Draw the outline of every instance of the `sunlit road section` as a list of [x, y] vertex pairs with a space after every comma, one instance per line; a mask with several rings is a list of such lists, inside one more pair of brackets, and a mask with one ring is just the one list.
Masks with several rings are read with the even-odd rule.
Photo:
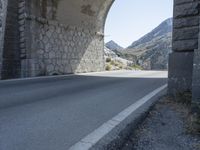
[[90, 73], [65, 76], [51, 77], [45, 77], [33, 79], [18, 80], [4, 81], [0, 81], [0, 150], [66, 150], [116, 115], [149, 93], [162, 86], [167, 83], [167, 72], [163, 71], [112, 71], [114, 72]]

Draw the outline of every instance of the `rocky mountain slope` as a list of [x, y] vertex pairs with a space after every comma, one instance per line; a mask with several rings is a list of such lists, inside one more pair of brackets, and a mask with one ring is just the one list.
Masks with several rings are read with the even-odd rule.
[[172, 47], [172, 18], [169, 18], [163, 22], [157, 27], [149, 33], [144, 36], [138, 40], [134, 42], [127, 48], [122, 51], [123, 50], [118, 50], [120, 54], [120, 56], [131, 61], [140, 66], [144, 69], [149, 70], [163, 70], [168, 68], [168, 55], [171, 51]]
[[116, 53], [105, 46], [104, 49], [104, 57], [108, 57], [113, 58], [119, 57], [118, 56]]
[[104, 45], [107, 47], [107, 48], [113, 51], [123, 50], [125, 48], [122, 47], [112, 40], [108, 42]]
[[112, 50], [111, 50], [105, 46], [104, 49], [104, 55], [106, 63], [105, 70], [109, 71], [110, 70], [120, 70], [124, 69], [129, 70], [136, 69], [132, 67], [132, 63], [133, 65], [132, 61], [130, 61], [126, 59], [124, 59], [120, 57]]

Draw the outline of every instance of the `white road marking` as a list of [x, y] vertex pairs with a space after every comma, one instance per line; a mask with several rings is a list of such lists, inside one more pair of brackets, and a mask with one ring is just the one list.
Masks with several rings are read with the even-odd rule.
[[144, 104], [149, 101], [149, 100], [155, 96], [160, 92], [166, 88], [167, 88], [167, 84], [165, 84], [147, 95], [136, 102], [121, 112], [110, 120], [105, 123], [101, 126], [85, 137], [70, 148], [68, 149], [71, 150], [87, 150], [91, 148], [93, 146], [106, 135], [113, 129], [123, 121], [130, 115]]

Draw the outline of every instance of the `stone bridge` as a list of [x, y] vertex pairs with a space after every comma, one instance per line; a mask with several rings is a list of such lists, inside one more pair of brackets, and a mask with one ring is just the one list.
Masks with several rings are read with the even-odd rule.
[[[0, 71], [1, 73], [0, 78], [4, 79], [41, 76], [82, 72], [103, 71], [104, 69], [104, 58], [103, 54], [104, 42], [104, 27], [107, 14], [114, 0], [0, 0]], [[173, 51], [170, 55], [169, 66], [169, 93], [173, 94], [185, 91], [193, 90], [193, 95], [196, 102], [200, 101], [200, 53], [199, 22], [200, 0], [174, 0], [174, 15], [173, 38]]]

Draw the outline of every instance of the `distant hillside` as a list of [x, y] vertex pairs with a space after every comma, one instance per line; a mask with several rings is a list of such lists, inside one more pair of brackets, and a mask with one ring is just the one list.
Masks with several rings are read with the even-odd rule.
[[104, 63], [106, 63], [105, 70], [109, 71], [110, 70], [123, 70], [121, 69], [132, 70], [137, 68], [133, 68], [133, 64], [132, 61], [127, 60], [119, 57], [113, 50], [111, 50], [105, 46], [104, 49], [104, 57], [106, 62]]
[[126, 49], [120, 52], [121, 57], [122, 57], [135, 62], [136, 64], [141, 66], [143, 68], [149, 70], [158, 70], [167, 69], [168, 65], [168, 55], [171, 51], [172, 47], [172, 18], [170, 18], [161, 23], [161, 24], [149, 33], [144, 36], [138, 40], [134, 42]]
[[115, 42], [111, 40], [112, 41], [107, 42], [105, 45], [107, 48], [113, 51], [123, 50], [124, 48], [119, 45]]

